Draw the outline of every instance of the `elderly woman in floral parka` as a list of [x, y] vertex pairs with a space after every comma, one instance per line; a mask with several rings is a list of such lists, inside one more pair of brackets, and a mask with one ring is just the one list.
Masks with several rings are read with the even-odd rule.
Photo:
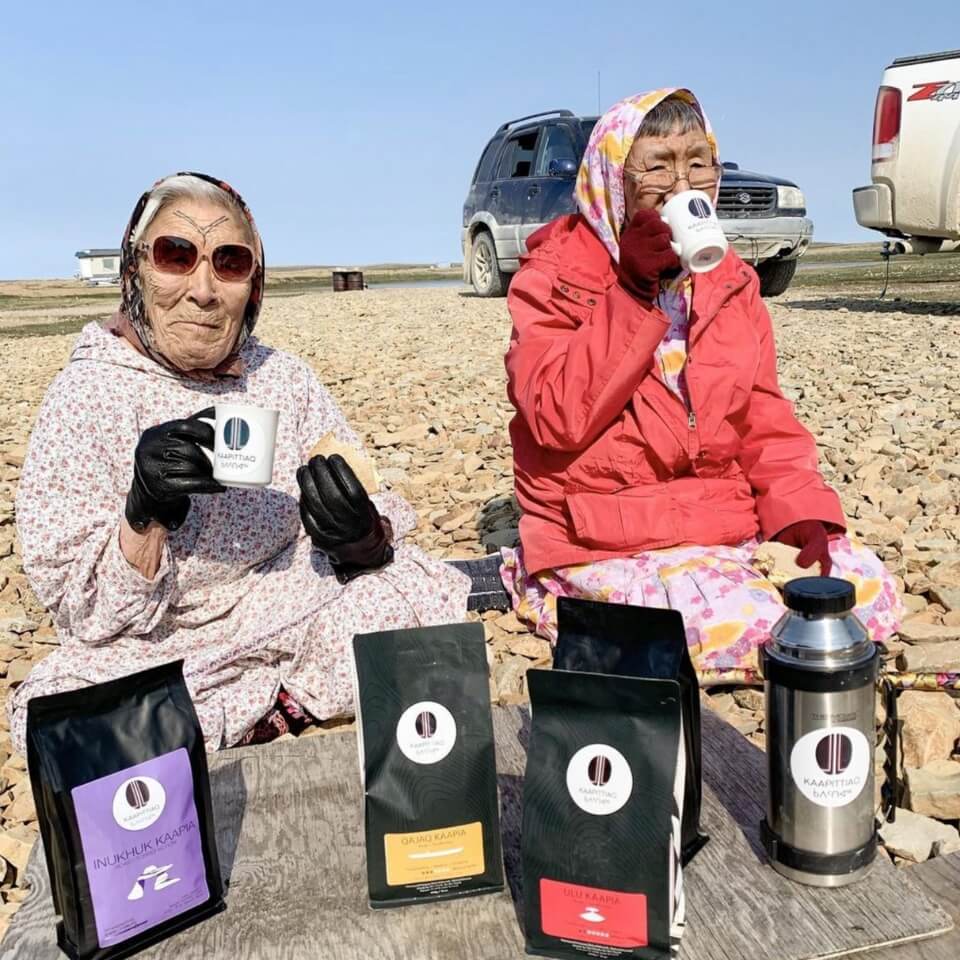
[[[390, 492], [368, 497], [343, 459], [306, 456], [325, 434], [359, 449], [360, 443], [331, 397], [305, 364], [252, 336], [263, 294], [264, 264], [261, 242], [249, 210], [227, 183], [190, 173], [164, 179], [140, 199], [125, 233], [122, 254], [122, 310], [105, 328], [91, 323], [80, 333], [69, 362], [48, 390], [31, 438], [15, 505], [25, 572], [38, 597], [50, 610], [62, 645], [37, 666], [9, 700], [15, 741], [23, 748], [27, 702], [33, 697], [110, 679], [179, 658], [210, 748], [266, 739], [311, 721], [353, 711], [350, 640], [358, 632], [461, 620], [470, 586], [467, 577], [403, 541], [417, 520], [411, 507]], [[198, 417], [219, 400], [280, 410], [273, 482], [268, 488], [226, 490], [214, 481], [202, 447], [212, 447], [213, 429]]]

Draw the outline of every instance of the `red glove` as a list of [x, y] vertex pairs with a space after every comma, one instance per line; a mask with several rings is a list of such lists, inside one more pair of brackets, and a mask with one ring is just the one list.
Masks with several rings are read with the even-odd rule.
[[666, 273], [679, 270], [682, 264], [670, 244], [672, 237], [671, 230], [656, 210], [644, 209], [636, 212], [621, 236], [618, 278], [620, 285], [645, 306], [651, 306], [658, 296], [661, 277]]
[[798, 566], [805, 568], [811, 567], [816, 561], [820, 562], [822, 576], [829, 576], [832, 568], [832, 560], [830, 556], [828, 532], [824, 524], [817, 520], [805, 520], [789, 525], [770, 539], [800, 549], [796, 561]]

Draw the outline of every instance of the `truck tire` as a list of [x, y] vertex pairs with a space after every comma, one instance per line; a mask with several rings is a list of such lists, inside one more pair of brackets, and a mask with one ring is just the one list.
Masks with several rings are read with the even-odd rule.
[[482, 229], [473, 239], [471, 254], [471, 279], [474, 290], [481, 297], [501, 297], [506, 295], [510, 277], [500, 270], [494, 242], [490, 233]]
[[785, 292], [790, 284], [795, 274], [797, 266], [797, 260], [770, 260], [762, 262], [755, 268], [760, 280], [760, 292], [763, 297], [775, 297]]

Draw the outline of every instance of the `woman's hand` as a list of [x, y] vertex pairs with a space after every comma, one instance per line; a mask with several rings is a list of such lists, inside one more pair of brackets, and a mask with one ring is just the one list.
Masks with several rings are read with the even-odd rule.
[[214, 408], [208, 408], [185, 419], [170, 421], [147, 429], [142, 434], [135, 452], [134, 478], [126, 500], [125, 517], [134, 531], [143, 532], [151, 521], [157, 521], [168, 530], [175, 530], [183, 524], [190, 507], [190, 494], [207, 494], [223, 492], [225, 488], [213, 479], [211, 462], [200, 448], [214, 449], [214, 428], [200, 418], [214, 419]]
[[832, 568], [832, 561], [829, 551], [829, 536], [826, 526], [819, 520], [805, 520], [793, 524], [783, 529], [771, 539], [801, 550], [795, 561], [800, 568], [807, 568], [819, 561], [822, 576], [829, 576]]
[[297, 480], [301, 490], [300, 511], [302, 522], [315, 547], [327, 556], [340, 582], [345, 583], [367, 570], [384, 566], [393, 559], [393, 549], [389, 542], [387, 526], [352, 470], [342, 457], [336, 454], [329, 457], [315, 456], [297, 471]]
[[640, 209], [633, 217], [621, 236], [618, 278], [620, 285], [646, 306], [652, 306], [659, 293], [661, 277], [665, 274], [679, 270], [682, 265], [671, 245], [672, 235], [671, 230], [655, 209]]

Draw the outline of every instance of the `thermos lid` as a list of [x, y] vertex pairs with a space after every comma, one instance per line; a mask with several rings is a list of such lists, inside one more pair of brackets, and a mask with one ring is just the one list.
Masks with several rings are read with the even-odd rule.
[[855, 592], [852, 584], [842, 579], [827, 577], [803, 577], [788, 582], [783, 591], [788, 610], [774, 626], [766, 650], [768, 655], [785, 662], [814, 669], [821, 668], [830, 670], [857, 665], [870, 659], [875, 653], [875, 648], [865, 627], [852, 611], [855, 605]]
[[784, 589], [784, 599], [787, 607], [796, 612], [809, 616], [841, 614], [851, 611], [855, 605], [855, 589], [849, 581], [831, 577], [803, 577], [788, 582]]

